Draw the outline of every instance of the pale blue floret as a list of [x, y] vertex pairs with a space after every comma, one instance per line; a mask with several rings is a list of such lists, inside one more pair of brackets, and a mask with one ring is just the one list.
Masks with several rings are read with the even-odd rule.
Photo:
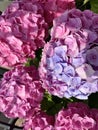
[[63, 70], [63, 68], [61, 64], [59, 63], [58, 62], [55, 66], [54, 71], [55, 74], [61, 74]]
[[51, 57], [53, 61], [55, 64], [59, 62], [63, 62], [63, 59], [59, 56], [55, 54], [54, 53], [53, 57]]
[[73, 67], [67, 63], [69, 61], [67, 61], [68, 59], [66, 55], [66, 54], [67, 49], [66, 46], [60, 46], [58, 47], [57, 47], [53, 50], [55, 50], [55, 54], [49, 58], [47, 58], [47, 66], [50, 71], [51, 69], [50, 73], [54, 76], [52, 76], [54, 80], [56, 80], [64, 82], [69, 85], [73, 76], [75, 75], [75, 71]]
[[90, 89], [92, 85], [93, 84], [87, 82], [85, 83], [84, 84], [80, 86], [79, 90], [83, 93], [86, 94], [90, 93]]
[[81, 85], [79, 89], [82, 93], [87, 94], [98, 91], [98, 81], [94, 81], [93, 83], [91, 82], [87, 82], [82, 85]]
[[47, 58], [47, 67], [49, 70], [53, 70], [55, 66], [54, 65], [53, 59], [51, 58]]
[[67, 48], [66, 46], [58, 46], [60, 47], [56, 47], [54, 50], [55, 54], [62, 58], [64, 60], [66, 60], [66, 56]]
[[86, 61], [86, 53], [85, 55], [82, 51], [81, 53], [77, 55], [77, 56], [72, 59], [72, 63], [75, 67], [79, 67], [79, 66], [84, 64]]
[[61, 77], [63, 82], [64, 82], [69, 86], [71, 82], [72, 78], [72, 77], [68, 75], [62, 74], [62, 76]]
[[66, 75], [75, 76], [75, 69], [70, 65], [66, 65], [68, 66], [64, 68], [64, 72]]
[[73, 77], [72, 82], [71, 80], [71, 85], [75, 87], [75, 88], [79, 88], [79, 87], [81, 84], [81, 78], [79, 77]]

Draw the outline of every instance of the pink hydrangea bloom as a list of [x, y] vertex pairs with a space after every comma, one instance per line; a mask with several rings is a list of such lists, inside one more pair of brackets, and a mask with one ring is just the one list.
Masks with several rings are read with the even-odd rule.
[[34, 113], [34, 115], [31, 115], [33, 116], [25, 120], [24, 127], [24, 129], [22, 130], [27, 130], [31, 129], [34, 130], [32, 129], [37, 130], [54, 130], [54, 127], [53, 127], [55, 119], [54, 120], [54, 116], [50, 116], [45, 113], [46, 112], [40, 111], [36, 111], [38, 112]]
[[98, 111], [96, 108], [95, 110], [88, 108], [88, 106], [86, 104], [82, 103], [77, 102], [79, 103], [71, 103], [67, 106], [69, 107], [65, 109], [62, 109], [56, 116], [55, 126], [55, 130], [97, 130], [98, 128]]
[[54, 18], [60, 15], [66, 10], [68, 10], [74, 8], [75, 8], [75, 0], [21, 0], [19, 1], [15, 0], [17, 1], [13, 2], [12, 3], [4, 13], [7, 17], [11, 16], [12, 14], [13, 16], [16, 11], [21, 9], [31, 11], [35, 13], [40, 14], [44, 17], [46, 22], [47, 22], [49, 26], [51, 26]]
[[39, 107], [41, 100], [42, 100], [44, 91], [42, 87], [42, 82], [40, 81], [38, 72], [36, 68], [32, 66], [33, 67], [31, 67], [18, 66], [13, 69], [5, 73], [1, 81], [0, 82], [0, 111], [4, 113], [7, 116], [12, 118], [13, 117], [23, 117], [27, 116], [28, 112], [32, 110], [32, 113], [35, 107]]
[[[81, 99], [87, 99], [90, 94], [98, 91], [97, 83], [98, 81], [98, 41], [97, 24], [96, 27], [93, 23], [93, 18], [98, 17], [98, 14], [94, 14], [93, 12], [86, 10], [83, 12], [77, 9], [73, 9], [71, 10], [66, 12], [56, 19], [54, 21], [54, 25], [51, 34], [52, 37], [50, 42], [44, 47], [41, 61], [40, 65], [40, 69], [39, 69], [41, 77], [43, 81], [43, 87], [48, 90], [51, 94], [61, 97], [68, 97], [66, 98], [75, 97]], [[89, 17], [92, 16], [91, 18]]]
[[35, 51], [39, 48], [43, 47], [45, 43], [45, 39], [46, 31], [45, 31], [47, 27], [45, 22], [42, 16], [38, 14], [33, 13], [28, 11], [18, 10], [14, 16], [9, 18], [10, 19], [6, 19], [2, 17], [0, 17], [0, 66], [11, 67], [19, 63], [22, 63], [26, 62], [27, 58], [34, 58], [35, 56]]

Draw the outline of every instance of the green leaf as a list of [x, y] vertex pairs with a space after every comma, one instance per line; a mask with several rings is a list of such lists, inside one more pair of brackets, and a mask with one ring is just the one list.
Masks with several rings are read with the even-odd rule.
[[30, 65], [31, 67], [30, 62], [33, 60], [30, 58], [28, 58], [26, 64], [25, 62], [25, 66], [29, 67]]
[[52, 95], [52, 99], [55, 103], [59, 103], [63, 101], [65, 99], [61, 98], [57, 97], [57, 96]]
[[88, 0], [84, 0], [83, 5], [84, 5], [88, 2], [90, 1]]
[[38, 58], [33, 58], [35, 59], [29, 58], [28, 57], [26, 64], [25, 62], [25, 66], [27, 66], [28, 67], [34, 65], [32, 66], [38, 67], [39, 63], [39, 62]]
[[98, 13], [98, 0], [90, 0], [91, 8], [92, 11], [96, 13]]
[[66, 102], [64, 99], [56, 97], [57, 96], [52, 96], [47, 92], [45, 92], [44, 97], [41, 103], [41, 109], [49, 115], [54, 115], [58, 113], [62, 108], [63, 107], [65, 106]]
[[46, 98], [44, 98], [41, 103], [41, 109], [46, 112], [53, 106], [54, 106], [55, 103], [54, 102], [49, 100]]
[[76, 4], [76, 8], [82, 10], [82, 11], [87, 9], [91, 9], [90, 0], [75, 0]]
[[39, 59], [40, 61], [42, 54], [42, 48], [41, 48], [37, 50], [36, 49], [35, 54], [38, 60]]
[[44, 93], [44, 97], [47, 98], [48, 101], [52, 101], [52, 97], [47, 91]]
[[4, 68], [0, 66], [0, 78], [2, 78], [4, 73], [10, 70], [8, 68]]
[[27, 66], [28, 67], [33, 65], [37, 67], [39, 66], [39, 63], [41, 59], [42, 52], [42, 48], [41, 48], [35, 51], [35, 58], [34, 59], [30, 58], [28, 58], [26, 64], [25, 62], [25, 66]]
[[56, 114], [62, 109], [63, 105], [62, 103], [55, 104], [55, 103], [47, 110], [47, 114], [50, 115], [55, 115]]

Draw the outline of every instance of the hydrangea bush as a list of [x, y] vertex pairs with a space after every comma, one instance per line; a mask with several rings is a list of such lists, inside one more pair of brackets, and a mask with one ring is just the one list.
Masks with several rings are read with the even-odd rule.
[[24, 121], [23, 126], [23, 130], [98, 130], [98, 103], [96, 99], [98, 98], [98, 19], [97, 4], [90, 0], [16, 0], [11, 3], [1, 15], [0, 18], [0, 69], [6, 69], [7, 72], [5, 72], [0, 80], [0, 112], [4, 113], [6, 117], [13, 118], [22, 118]]

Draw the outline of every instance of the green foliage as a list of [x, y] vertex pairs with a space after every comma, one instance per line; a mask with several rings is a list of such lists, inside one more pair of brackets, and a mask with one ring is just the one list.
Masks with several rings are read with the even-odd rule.
[[84, 0], [83, 3], [83, 5], [87, 4], [88, 1], [89, 3], [89, 0]]
[[83, 11], [83, 10], [87, 9], [91, 9], [90, 0], [75, 0], [76, 2], [76, 8], [77, 8]]
[[32, 59], [30, 58], [28, 58], [26, 64], [25, 62], [25, 66], [29, 67], [30, 65], [31, 67], [31, 63]]
[[98, 13], [98, 0], [75, 0], [76, 2], [76, 7], [81, 10], [84, 11], [82, 10], [89, 9], [93, 11], [93, 12]]
[[35, 54], [38, 60], [40, 61], [42, 53], [42, 48], [41, 48], [37, 50], [36, 50]]
[[90, 0], [91, 8], [92, 11], [96, 13], [98, 13], [98, 0]]
[[30, 58], [28, 58], [26, 64], [25, 62], [25, 66], [32, 66], [33, 65], [37, 67], [39, 66], [39, 63], [41, 59], [42, 49], [39, 49], [35, 51], [35, 58], [34, 59]]
[[1, 67], [0, 68], [0, 78], [2, 78], [4, 73], [8, 71], [9, 71], [9, 69]]
[[47, 92], [45, 92], [44, 97], [41, 103], [41, 109], [49, 115], [54, 115], [58, 113], [62, 108], [66, 108], [68, 103], [73, 102], [82, 102], [88, 104], [88, 100], [80, 100], [73, 97], [69, 99], [64, 98], [60, 98], [56, 96], [51, 95]]
[[54, 115], [58, 113], [59, 111], [60, 110], [64, 107], [66, 107], [68, 102], [66, 99], [62, 99], [52, 95], [50, 95], [46, 92], [44, 95], [44, 97], [41, 103], [41, 109], [47, 113], [49, 115]]

